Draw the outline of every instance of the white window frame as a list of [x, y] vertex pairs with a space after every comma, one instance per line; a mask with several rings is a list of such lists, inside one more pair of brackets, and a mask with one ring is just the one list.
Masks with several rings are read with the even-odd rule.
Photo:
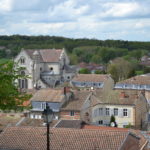
[[[118, 108], [114, 108], [114, 116], [118, 116]], [[116, 114], [116, 112], [117, 112], [117, 113]]]
[[42, 110], [46, 109], [46, 103], [44, 102], [42, 103], [41, 104], [41, 109], [44, 109]]
[[106, 116], [110, 116], [110, 108], [106, 108]]
[[123, 109], [123, 117], [128, 117], [128, 109]]
[[74, 111], [70, 111], [70, 116], [75, 116], [75, 112]]

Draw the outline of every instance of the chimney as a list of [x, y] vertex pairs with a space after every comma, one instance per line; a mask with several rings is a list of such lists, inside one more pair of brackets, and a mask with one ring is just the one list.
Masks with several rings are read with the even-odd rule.
[[125, 98], [126, 96], [124, 91], [123, 90], [120, 94], [120, 98]]
[[64, 95], [66, 95], [66, 87], [64, 87]]
[[64, 95], [65, 95], [70, 92], [70, 87], [64, 87]]

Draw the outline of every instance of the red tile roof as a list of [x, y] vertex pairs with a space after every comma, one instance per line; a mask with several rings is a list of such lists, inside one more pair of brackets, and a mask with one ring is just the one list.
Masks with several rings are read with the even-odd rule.
[[140, 139], [139, 144], [140, 148], [144, 146], [145, 144], [146, 142], [147, 144], [147, 139], [141, 134], [140, 130], [135, 130], [127, 128], [119, 128], [113, 127], [99, 126], [89, 125], [85, 125], [81, 128], [84, 129], [95, 129], [93, 130], [97, 129], [95, 130], [111, 131], [117, 131], [121, 132], [119, 131], [126, 132], [130, 132], [134, 134], [139, 137], [140, 137]]
[[87, 98], [90, 94], [90, 91], [75, 91], [74, 94], [74, 99], [73, 97], [70, 101], [69, 100], [67, 104], [63, 106], [61, 110], [70, 111], [70, 110], [79, 111], [82, 109], [83, 105]]
[[141, 75], [137, 76], [130, 78], [129, 79], [118, 82], [117, 84], [121, 83], [126, 84], [133, 84], [142, 85], [146, 85], [150, 84], [150, 76], [148, 75]]
[[[104, 150], [114, 150], [119, 149], [124, 141], [128, 135], [128, 133], [123, 131], [119, 132], [120, 131], [114, 131], [96, 130], [92, 130], [84, 129], [86, 130], [78, 129], [74, 129], [56, 128], [52, 128], [50, 131], [50, 146], [51, 150], [63, 150], [61, 149], [68, 150], [93, 150], [97, 149]], [[46, 148], [46, 128], [32, 127], [10, 127], [5, 129], [5, 131], [0, 134], [0, 149], [13, 149], [32, 150], [34, 149], [39, 150], [45, 150]]]
[[50, 102], [62, 102], [62, 101], [64, 97], [63, 90], [61, 89], [53, 89], [47, 88], [49, 89], [41, 89], [36, 92], [30, 100], [33, 101], [44, 101], [47, 102], [45, 101]]
[[41, 62], [59, 62], [61, 55], [63, 51], [63, 49], [28, 49], [24, 51], [31, 57], [32, 60], [33, 58], [33, 53], [36, 51], [40, 52], [39, 53], [39, 57]]
[[84, 82], [103, 82], [111, 77], [109, 76], [111, 75], [101, 74], [79, 74], [73, 78], [73, 81]]

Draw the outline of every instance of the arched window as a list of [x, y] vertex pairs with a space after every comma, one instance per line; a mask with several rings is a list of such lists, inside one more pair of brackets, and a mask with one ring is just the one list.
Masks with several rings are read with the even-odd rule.
[[21, 57], [20, 62], [21, 64], [25, 64], [25, 58], [23, 57]]

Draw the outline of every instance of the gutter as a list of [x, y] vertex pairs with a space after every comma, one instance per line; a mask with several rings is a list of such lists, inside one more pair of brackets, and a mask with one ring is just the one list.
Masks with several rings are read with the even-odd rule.
[[147, 140], [140, 149], [140, 150], [144, 150], [145, 147], [148, 142], [148, 140]]

